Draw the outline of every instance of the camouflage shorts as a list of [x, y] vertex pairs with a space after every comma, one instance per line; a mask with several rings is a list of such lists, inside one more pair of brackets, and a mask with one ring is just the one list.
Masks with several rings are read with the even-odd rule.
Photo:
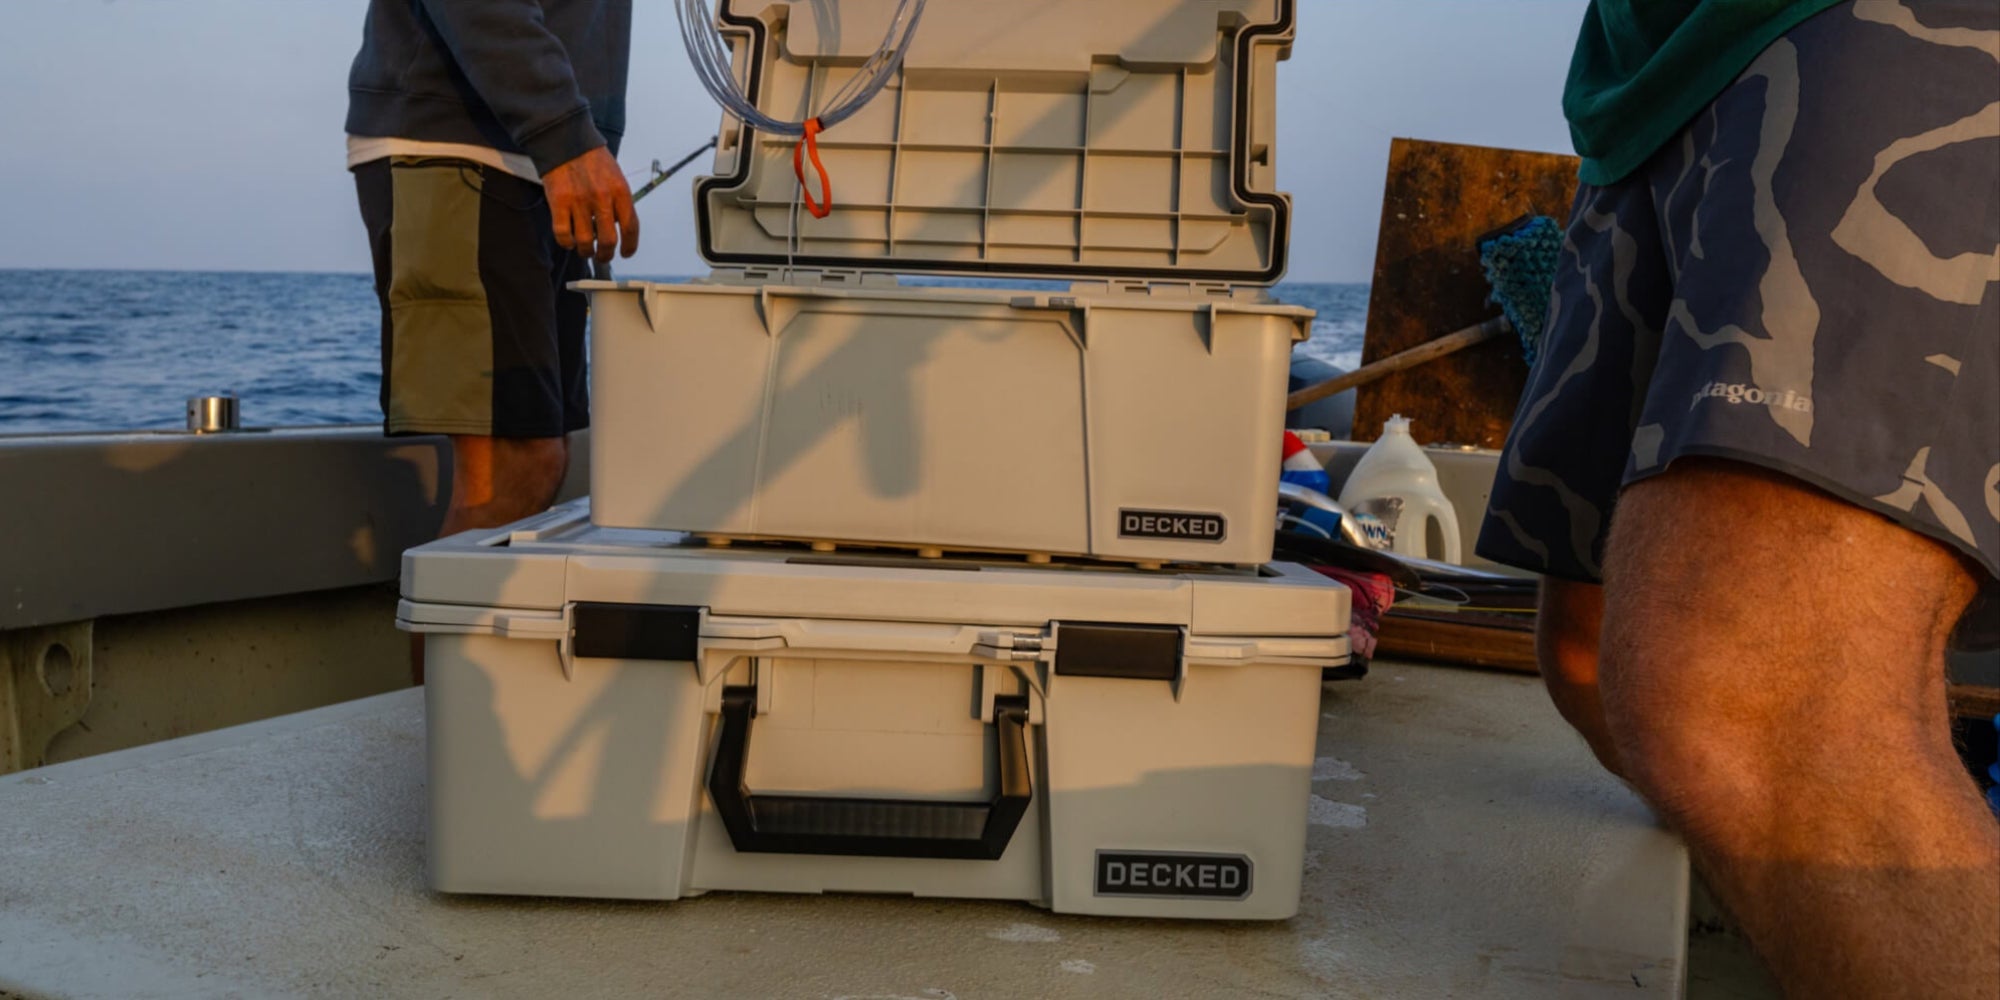
[[1682, 456], [1721, 456], [1781, 472], [1955, 547], [1992, 575], [2000, 575], [2000, 258], [2000, 7], [1991, 0], [1866, 0], [1830, 8], [1777, 41], [1672, 142], [1629, 178], [1577, 193], [1541, 350], [1519, 406], [1477, 548], [1487, 558], [1554, 576], [1599, 582], [1606, 530], [1620, 488], [1663, 471]]

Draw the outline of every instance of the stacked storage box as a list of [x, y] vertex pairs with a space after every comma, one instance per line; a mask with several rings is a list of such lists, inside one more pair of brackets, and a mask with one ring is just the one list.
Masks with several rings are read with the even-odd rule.
[[[1296, 910], [1321, 667], [1346, 661], [1347, 591], [1270, 557], [1287, 359], [1312, 316], [1262, 291], [1282, 273], [1290, 203], [1272, 188], [1274, 70], [1292, 38], [1291, 0], [1135, 0], [1034, 6], [930, 0], [902, 71], [865, 111], [820, 137], [835, 207], [816, 219], [800, 205], [791, 144], [726, 124], [713, 175], [695, 185], [700, 251], [717, 270], [701, 283], [589, 282], [594, 320], [592, 501], [505, 530], [447, 538], [406, 557], [402, 624], [427, 635], [432, 784], [431, 880], [446, 891], [673, 899], [713, 889], [886, 892], [1027, 900], [1068, 913], [1280, 919]], [[718, 11], [751, 97], [777, 117], [800, 117], [873, 53], [894, 0], [724, 0]], [[1070, 280], [1067, 290], [979, 285], [988, 278]], [[905, 287], [892, 274], [933, 274], [945, 283]]]

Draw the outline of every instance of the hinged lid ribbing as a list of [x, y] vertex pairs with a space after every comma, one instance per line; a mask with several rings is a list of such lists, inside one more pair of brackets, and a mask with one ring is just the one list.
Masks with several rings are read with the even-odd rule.
[[[700, 253], [714, 267], [785, 267], [1032, 278], [1083, 278], [1243, 284], [1272, 284], [1284, 273], [1290, 199], [1275, 190], [1275, 72], [1293, 37], [1295, 0], [1096, 0], [1062, 3], [929, 0], [902, 70], [868, 108], [818, 136], [820, 155], [831, 176], [832, 214], [820, 220], [804, 210], [792, 164], [793, 139], [728, 127], [720, 140], [714, 175], [695, 184]], [[883, 35], [895, 0], [721, 0], [718, 11], [748, 95], [774, 117], [802, 119], [859, 68]]]

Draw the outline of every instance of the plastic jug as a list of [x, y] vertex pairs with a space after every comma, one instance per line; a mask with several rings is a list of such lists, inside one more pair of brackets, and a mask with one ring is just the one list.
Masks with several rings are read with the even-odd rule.
[[[1436, 469], [1410, 433], [1410, 421], [1397, 414], [1385, 422], [1382, 435], [1362, 457], [1345, 482], [1338, 500], [1346, 510], [1378, 518], [1392, 535], [1391, 550], [1401, 554], [1459, 564], [1461, 557], [1461, 543], [1456, 509], [1438, 486]], [[1429, 551], [1432, 521], [1441, 540], [1441, 551]]]

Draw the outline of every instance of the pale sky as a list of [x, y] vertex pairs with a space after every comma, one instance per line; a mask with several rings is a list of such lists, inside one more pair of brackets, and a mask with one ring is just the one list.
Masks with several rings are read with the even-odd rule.
[[[359, 42], [364, 0], [7, 0], [7, 27], [0, 35], [0, 256], [0, 268], [367, 271], [365, 242], [343, 158], [346, 72]], [[1584, 0], [1301, 0], [1298, 41], [1280, 72], [1278, 175], [1296, 207], [1289, 280], [1365, 281], [1371, 271], [1385, 157], [1395, 136], [1569, 153], [1558, 101]], [[688, 70], [668, 0], [637, 0], [628, 128], [620, 161], [634, 174], [655, 158], [671, 163], [713, 134], [720, 116]], [[620, 271], [629, 274], [690, 274], [706, 270], [692, 250], [690, 169], [641, 203], [643, 247]]]

